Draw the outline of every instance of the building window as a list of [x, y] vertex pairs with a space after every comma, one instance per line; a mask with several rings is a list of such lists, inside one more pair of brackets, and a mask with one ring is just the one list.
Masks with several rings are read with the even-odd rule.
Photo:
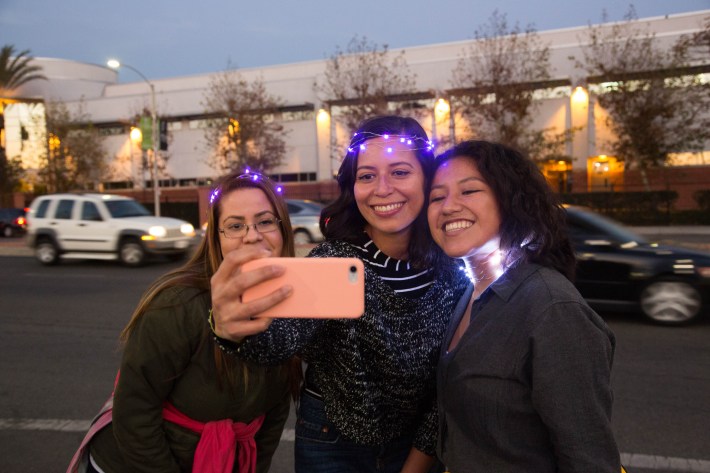
[[132, 181], [113, 181], [109, 182], [104, 182], [103, 185], [104, 190], [119, 189], [132, 189], [134, 185]]
[[317, 180], [315, 172], [305, 172], [301, 173], [291, 173], [273, 174], [269, 176], [275, 181], [284, 183], [289, 182], [313, 182]]
[[126, 127], [122, 126], [111, 126], [107, 127], [97, 127], [100, 136], [112, 136], [123, 135], [127, 133]]
[[315, 119], [314, 112], [313, 110], [302, 110], [300, 111], [286, 111], [282, 112], [281, 121], [311, 121]]

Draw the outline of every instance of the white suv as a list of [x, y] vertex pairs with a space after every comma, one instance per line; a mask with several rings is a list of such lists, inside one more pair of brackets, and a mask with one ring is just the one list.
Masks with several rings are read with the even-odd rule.
[[178, 219], [152, 216], [143, 206], [133, 199], [122, 196], [105, 194], [54, 194], [39, 197], [34, 200], [27, 215], [28, 227], [28, 243], [41, 263], [48, 265], [57, 263], [60, 258], [119, 260], [129, 266], [140, 266], [149, 254], [164, 254], [176, 260], [186, 256], [195, 235], [194, 227], [189, 223]]

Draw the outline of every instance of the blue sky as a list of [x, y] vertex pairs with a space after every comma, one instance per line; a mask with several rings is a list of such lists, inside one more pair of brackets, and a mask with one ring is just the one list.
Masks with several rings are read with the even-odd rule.
[[[29, 49], [35, 57], [51, 57], [101, 64], [114, 57], [137, 68], [150, 79], [206, 73], [222, 70], [228, 66], [253, 67], [322, 59], [331, 55], [337, 46], [345, 47], [354, 35], [364, 36], [375, 43], [397, 48], [471, 39], [475, 29], [488, 20], [494, 10], [506, 14], [510, 23], [531, 24], [538, 30], [583, 26], [600, 22], [605, 9], [610, 20], [621, 20], [630, 3], [616, 0], [582, 1], [574, 0], [427, 0], [362, 0], [358, 2], [343, 2], [339, 0], [260, 1], [228, 0], [175, 1], [155, 0], [123, 0], [116, 2], [101, 0], [0, 0], [0, 45], [14, 44], [18, 50]], [[637, 0], [634, 6], [640, 18], [710, 9], [710, 0]], [[141, 80], [129, 71], [121, 71], [121, 81]]]

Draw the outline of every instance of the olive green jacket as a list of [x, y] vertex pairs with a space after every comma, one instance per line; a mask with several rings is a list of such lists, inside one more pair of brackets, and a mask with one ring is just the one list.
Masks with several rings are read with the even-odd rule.
[[290, 404], [285, 367], [262, 367], [231, 359], [237, 382], [232, 388], [225, 380], [218, 381], [214, 357], [215, 344], [207, 321], [210, 302], [209, 294], [193, 288], [175, 287], [163, 291], [154, 301], [132, 332], [124, 350], [119, 379], [114, 398], [113, 422], [92, 440], [90, 447], [92, 457], [106, 473], [123, 472], [173, 472], [190, 471], [199, 435], [162, 419], [162, 405], [167, 400], [188, 417], [201, 422], [229, 419], [246, 423], [263, 414], [267, 416], [255, 438], [257, 445], [257, 472], [267, 472], [288, 416]]

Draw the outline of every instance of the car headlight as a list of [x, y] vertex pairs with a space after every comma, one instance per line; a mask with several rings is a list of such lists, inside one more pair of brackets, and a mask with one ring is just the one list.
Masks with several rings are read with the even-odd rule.
[[706, 278], [710, 278], [710, 267], [696, 267], [696, 270], [698, 274], [702, 277]]
[[195, 232], [193, 225], [189, 224], [190, 223], [186, 223], [181, 225], [180, 229], [182, 234], [186, 235], [187, 236], [194, 236]]
[[167, 235], [167, 231], [165, 227], [161, 226], [154, 226], [149, 229], [148, 233], [152, 236], [157, 238], [161, 238], [166, 236]]

